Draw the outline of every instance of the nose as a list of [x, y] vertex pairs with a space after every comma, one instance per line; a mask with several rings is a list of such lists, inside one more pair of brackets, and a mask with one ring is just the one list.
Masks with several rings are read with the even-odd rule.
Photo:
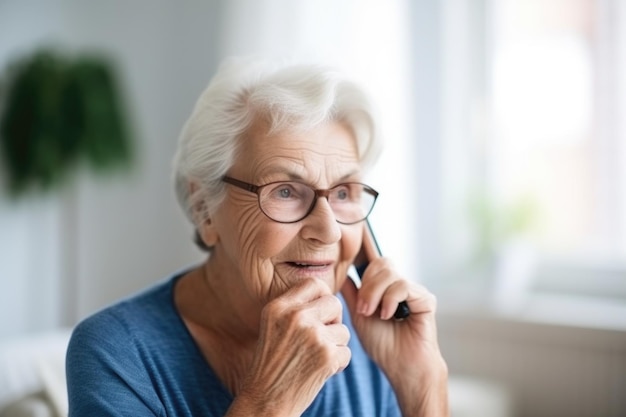
[[326, 196], [318, 196], [311, 212], [303, 221], [302, 236], [308, 239], [314, 239], [324, 243], [333, 243], [339, 241], [341, 234], [340, 224], [336, 220], [335, 215]]

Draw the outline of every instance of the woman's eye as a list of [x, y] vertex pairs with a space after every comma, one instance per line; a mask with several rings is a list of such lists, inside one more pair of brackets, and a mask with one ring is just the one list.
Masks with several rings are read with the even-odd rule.
[[336, 200], [343, 201], [349, 200], [353, 197], [353, 193], [351, 189], [347, 186], [343, 185], [345, 186], [340, 186], [334, 190], [334, 196]]
[[297, 199], [299, 194], [297, 190], [295, 189], [293, 185], [289, 184], [280, 184], [271, 190], [269, 197], [278, 200], [288, 200]]

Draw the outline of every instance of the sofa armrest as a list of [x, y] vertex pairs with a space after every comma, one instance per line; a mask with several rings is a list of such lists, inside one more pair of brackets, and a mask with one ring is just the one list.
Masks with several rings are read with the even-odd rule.
[[52, 406], [43, 393], [36, 393], [24, 397], [15, 401], [0, 411], [0, 417], [56, 417]]

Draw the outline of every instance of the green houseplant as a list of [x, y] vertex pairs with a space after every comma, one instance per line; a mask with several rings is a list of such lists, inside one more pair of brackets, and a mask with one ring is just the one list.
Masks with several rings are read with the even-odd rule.
[[32, 189], [48, 190], [61, 186], [80, 165], [84, 164], [98, 172], [105, 172], [122, 167], [128, 167], [132, 159], [133, 149], [129, 125], [122, 100], [122, 96], [113, 66], [105, 57], [85, 54], [70, 58], [51, 50], [40, 50], [15, 62], [7, 68], [0, 92], [0, 155], [5, 174], [7, 190], [11, 196], [17, 197]]

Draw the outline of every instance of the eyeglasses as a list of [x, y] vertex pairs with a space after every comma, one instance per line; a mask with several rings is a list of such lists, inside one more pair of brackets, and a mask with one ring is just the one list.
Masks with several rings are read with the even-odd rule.
[[259, 207], [264, 214], [272, 220], [281, 223], [295, 223], [307, 217], [313, 210], [319, 197], [326, 197], [338, 223], [349, 225], [357, 223], [366, 219], [372, 210], [379, 193], [365, 184], [353, 182], [339, 184], [330, 189], [314, 189], [304, 183], [293, 181], [284, 181], [274, 182], [259, 186], [238, 180], [225, 175], [222, 180], [227, 183], [253, 193], [257, 194]]

